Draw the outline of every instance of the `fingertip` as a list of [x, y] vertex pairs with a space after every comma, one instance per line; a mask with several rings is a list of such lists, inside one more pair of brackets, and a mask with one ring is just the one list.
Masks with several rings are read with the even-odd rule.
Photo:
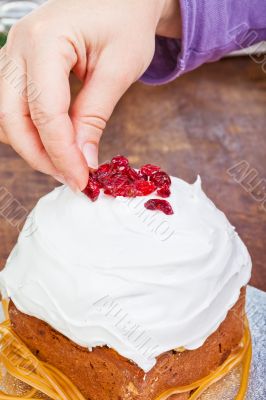
[[65, 184], [66, 184], [66, 182], [63, 176], [61, 175], [53, 175], [53, 178], [60, 183]]
[[69, 176], [65, 176], [64, 178], [67, 186], [75, 193], [79, 193], [82, 189], [81, 189], [79, 184], [76, 180]]
[[89, 176], [89, 172], [90, 172], [88, 168], [86, 171], [86, 172], [80, 181], [79, 184], [80, 191], [83, 191], [86, 187], [88, 183]]
[[89, 177], [89, 168], [88, 168], [85, 166], [82, 172], [78, 176], [70, 175], [64, 175], [64, 180], [66, 185], [70, 187], [70, 188], [73, 192], [78, 193], [84, 190], [87, 185]]
[[90, 142], [88, 142], [84, 144], [82, 150], [84, 157], [89, 168], [93, 169], [97, 169], [98, 167], [98, 144]]

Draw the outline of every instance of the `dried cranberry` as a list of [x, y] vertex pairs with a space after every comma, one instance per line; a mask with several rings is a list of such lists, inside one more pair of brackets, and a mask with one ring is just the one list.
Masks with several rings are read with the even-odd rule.
[[111, 161], [116, 167], [126, 167], [129, 163], [128, 159], [126, 157], [119, 155], [114, 157], [113, 157]]
[[93, 173], [98, 177], [99, 177], [103, 175], [106, 175], [112, 173], [113, 165], [110, 163], [105, 163], [107, 164], [103, 164], [99, 166], [99, 168]]
[[98, 199], [100, 192], [100, 186], [98, 182], [92, 177], [90, 175], [87, 186], [86, 187], [83, 192], [84, 192], [84, 194], [88, 196], [92, 201], [96, 201]]
[[109, 195], [115, 197], [117, 197], [112, 194], [112, 189], [108, 188], [104, 188], [104, 194]]
[[147, 181], [149, 180], [149, 177], [146, 175], [144, 175], [140, 172], [142, 171], [138, 171], [138, 175], [140, 179]]
[[98, 169], [97, 169], [95, 173], [98, 175], [100, 175], [104, 174], [109, 173], [112, 168], [113, 167], [111, 163], [107, 163], [100, 165]]
[[161, 188], [166, 184], [168, 186], [172, 185], [171, 184], [171, 180], [169, 176], [169, 175], [162, 171], [159, 171], [151, 175], [150, 180], [154, 183], [156, 187]]
[[106, 163], [102, 165], [94, 172], [93, 171], [93, 176], [100, 184], [103, 188], [106, 183], [114, 173], [114, 165], [110, 163]]
[[138, 196], [138, 193], [134, 185], [132, 184], [128, 185], [125, 185], [125, 186], [118, 189], [117, 190], [116, 192], [117, 196], [129, 197], [131, 197], [129, 198]]
[[127, 166], [124, 171], [131, 180], [134, 181], [138, 180], [140, 177], [138, 173], [133, 168], [129, 166]]
[[160, 170], [160, 167], [155, 165], [150, 164], [146, 164], [142, 166], [140, 170], [141, 175], [145, 175], [149, 177], [150, 176], [156, 172]]
[[149, 209], [150, 210], [156, 210], [164, 212], [166, 215], [170, 215], [174, 214], [173, 210], [169, 202], [165, 200], [157, 199], [152, 199], [150, 200], [149, 200], [144, 204], [145, 208]]
[[164, 184], [161, 188], [157, 190], [157, 193], [160, 197], [167, 198], [171, 195], [171, 192], [169, 186], [166, 184]]
[[119, 173], [110, 178], [105, 182], [104, 189], [105, 189], [104, 193], [107, 194], [111, 195], [115, 197], [121, 194], [118, 194], [124, 191], [123, 187], [124, 188], [127, 185], [129, 184], [129, 180], [127, 176], [126, 176], [121, 173]]
[[129, 184], [130, 182], [128, 176], [122, 173], [118, 173], [112, 177], [111, 181], [113, 186], [117, 188], [124, 186], [125, 184]]
[[155, 185], [151, 182], [150, 182], [143, 180], [139, 180], [135, 182], [135, 188], [137, 189], [138, 193], [138, 195], [143, 196], [149, 195], [149, 194], [153, 193], [156, 189]]

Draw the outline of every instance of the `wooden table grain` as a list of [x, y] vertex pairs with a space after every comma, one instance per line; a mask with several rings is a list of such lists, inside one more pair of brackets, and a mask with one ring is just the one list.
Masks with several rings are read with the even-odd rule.
[[[102, 141], [100, 158], [102, 162], [119, 153], [126, 155], [135, 166], [148, 162], [159, 164], [172, 174], [192, 183], [200, 173], [204, 189], [218, 207], [224, 211], [246, 244], [251, 254], [253, 262], [253, 271], [251, 284], [266, 291], [266, 187], [266, 75], [259, 64], [246, 57], [234, 59], [226, 59], [214, 64], [208, 64], [178, 79], [174, 82], [160, 87], [151, 87], [138, 83], [134, 84], [119, 103], [109, 123]], [[16, 240], [23, 216], [23, 212], [32, 208], [40, 196], [51, 190], [55, 185], [53, 179], [33, 171], [8, 146], [0, 145], [0, 268], [4, 265], [7, 257]], [[22, 213], [12, 217], [12, 209], [8, 215], [7, 196], [23, 206]], [[78, 83], [72, 82], [73, 96], [78, 91]]]

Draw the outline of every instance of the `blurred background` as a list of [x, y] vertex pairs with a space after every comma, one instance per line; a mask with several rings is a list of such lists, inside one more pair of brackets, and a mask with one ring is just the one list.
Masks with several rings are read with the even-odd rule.
[[[266, 253], [265, 249], [266, 237], [266, 54], [249, 55], [245, 50], [245, 56], [227, 58], [215, 63], [205, 65], [194, 71], [179, 78], [174, 82], [160, 87], [150, 87], [140, 83], [134, 84], [119, 103], [106, 129], [101, 146], [101, 161], [105, 161], [118, 153], [127, 156], [135, 167], [147, 162], [158, 164], [168, 172], [192, 183], [200, 173], [203, 183], [203, 188], [219, 208], [224, 211], [248, 247], [252, 257], [254, 266], [251, 284], [266, 291]], [[8, 146], [0, 145], [0, 268], [4, 266], [6, 259], [16, 240], [20, 224], [16, 224], [16, 214], [11, 220], [8, 216], [7, 194], [28, 212], [40, 197], [58, 184], [53, 179], [32, 170]], [[6, 34], [10, 26], [25, 13], [35, 8], [41, 1], [0, 1], [0, 20], [1, 42], [4, 43]], [[71, 76], [71, 87], [74, 98], [79, 89], [79, 82]]]

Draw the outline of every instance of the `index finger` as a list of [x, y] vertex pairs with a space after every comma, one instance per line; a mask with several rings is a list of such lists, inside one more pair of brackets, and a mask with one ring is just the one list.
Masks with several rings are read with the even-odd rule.
[[66, 182], [75, 190], [82, 190], [86, 186], [88, 178], [88, 168], [83, 155], [76, 142], [76, 135], [70, 118], [68, 113], [70, 104], [70, 97], [69, 74], [71, 70], [76, 62], [76, 54], [74, 49], [71, 44], [64, 41], [61, 45], [45, 46], [33, 51], [27, 61], [27, 69], [28, 75], [38, 90], [38, 96], [31, 98], [29, 93], [28, 95], [29, 107], [33, 123], [38, 130], [40, 137], [45, 148], [53, 163], [59, 172], [63, 175]]

